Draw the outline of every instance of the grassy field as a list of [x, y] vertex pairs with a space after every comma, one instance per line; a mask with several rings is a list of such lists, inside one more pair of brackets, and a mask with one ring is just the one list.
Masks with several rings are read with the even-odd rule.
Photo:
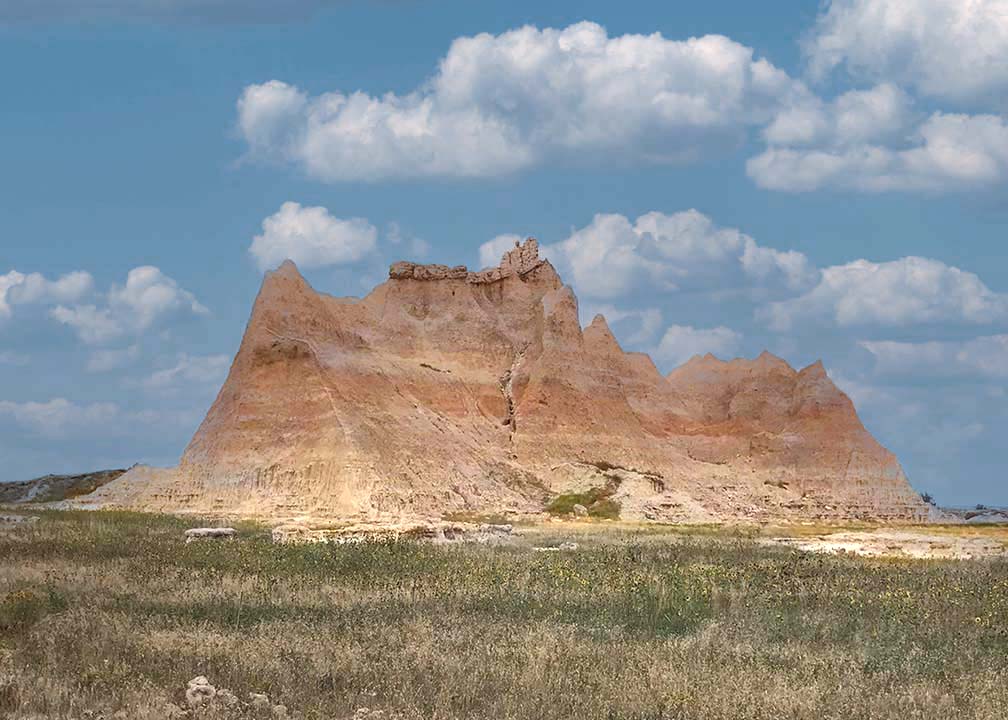
[[[244, 698], [260, 691], [301, 718], [342, 719], [364, 707], [387, 718], [601, 718], [610, 719], [865, 718], [1008, 718], [1008, 564], [1004, 560], [940, 561], [872, 560], [809, 554], [757, 545], [745, 534], [707, 528], [695, 533], [620, 528], [577, 530], [565, 525], [533, 529], [511, 546], [439, 546], [390, 542], [335, 546], [276, 546], [259, 526], [241, 526], [238, 540], [182, 544], [181, 533], [192, 521], [132, 514], [43, 512], [38, 524], [0, 532], [0, 718], [159, 718], [172, 716], [167, 706], [185, 707], [185, 685], [198, 674]], [[533, 552], [530, 547], [573, 539], [580, 545], [572, 552]], [[271, 716], [268, 710], [220, 711], [212, 717]]]

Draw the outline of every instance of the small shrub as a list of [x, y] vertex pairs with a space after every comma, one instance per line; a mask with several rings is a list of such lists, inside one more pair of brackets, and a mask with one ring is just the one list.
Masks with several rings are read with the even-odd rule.
[[8, 631], [19, 630], [30, 626], [50, 613], [59, 611], [66, 607], [66, 601], [61, 595], [51, 590], [20, 589], [6, 594], [0, 604], [0, 631]]
[[609, 519], [617, 519], [621, 509], [621, 505], [610, 497], [615, 493], [616, 485], [610, 484], [605, 486], [592, 488], [583, 493], [568, 493], [559, 495], [550, 502], [547, 507], [547, 512], [553, 515], [569, 515], [574, 513], [574, 506], [580, 504], [586, 508], [590, 517]]

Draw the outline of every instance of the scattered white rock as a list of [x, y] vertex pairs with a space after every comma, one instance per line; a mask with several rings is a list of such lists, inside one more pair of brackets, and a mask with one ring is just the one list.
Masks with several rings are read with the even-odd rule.
[[209, 683], [208, 679], [204, 676], [198, 676], [189, 681], [185, 694], [187, 703], [190, 708], [196, 708], [214, 699], [217, 694], [216, 688]]
[[981, 537], [914, 530], [881, 529], [873, 531], [847, 531], [828, 533], [814, 537], [776, 537], [760, 539], [761, 544], [790, 546], [807, 552], [846, 553], [869, 557], [907, 557], [921, 559], [964, 559], [988, 557], [1008, 557], [1008, 548], [995, 539]]
[[374, 710], [364, 707], [362, 707], [357, 709], [352, 717], [352, 720], [384, 720], [385, 716], [385, 712], [381, 710]]
[[273, 528], [271, 532], [271, 538], [274, 543], [281, 543], [298, 544], [316, 542], [326, 542], [324, 531], [314, 530], [305, 525], [297, 524], [285, 524]]
[[576, 517], [587, 517], [589, 514], [588, 509], [584, 505], [580, 504], [574, 504], [572, 509], [573, 513]]
[[550, 552], [573, 551], [578, 549], [577, 543], [573, 542], [564, 542], [557, 546], [551, 546], [541, 547], [543, 546], [532, 547], [533, 551], [540, 552]]
[[240, 702], [239, 698], [227, 689], [218, 689], [214, 699], [227, 707], [232, 707], [237, 706]]
[[184, 533], [186, 544], [201, 539], [216, 539], [233, 537], [237, 535], [237, 531], [233, 528], [226, 527], [224, 528], [194, 528], [186, 530]]
[[0, 516], [0, 523], [31, 523], [38, 522], [40, 518], [36, 516], [15, 515], [5, 514]]
[[275, 527], [271, 533], [273, 542], [289, 544], [312, 543], [352, 544], [370, 541], [395, 540], [408, 540], [437, 544], [462, 543], [493, 543], [506, 541], [515, 533], [511, 524], [485, 524], [457, 523], [435, 520], [406, 523], [360, 523], [337, 528], [313, 529], [303, 524], [286, 524]]
[[180, 720], [184, 718], [193, 718], [208, 719], [222, 717], [248, 717], [247, 712], [251, 710], [256, 717], [271, 717], [277, 720], [290, 720], [298, 716], [290, 713], [284, 704], [272, 704], [265, 693], [250, 692], [248, 702], [243, 702], [230, 690], [213, 686], [205, 676], [198, 676], [188, 682], [185, 694], [188, 710], [171, 703], [165, 707], [164, 716], [172, 720]]
[[271, 705], [268, 696], [264, 693], [249, 692], [249, 699], [251, 707], [256, 710], [261, 710], [271, 708]]

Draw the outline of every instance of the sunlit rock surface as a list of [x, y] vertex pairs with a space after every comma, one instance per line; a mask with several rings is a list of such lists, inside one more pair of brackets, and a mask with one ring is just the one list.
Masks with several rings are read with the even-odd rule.
[[819, 363], [799, 371], [766, 352], [755, 360], [722, 361], [710, 356], [695, 358], [664, 377], [646, 355], [623, 352], [601, 315], [584, 329], [578, 324], [577, 299], [531, 239], [506, 254], [499, 267], [472, 272], [463, 266], [393, 264], [389, 279], [362, 299], [332, 297], [312, 290], [290, 261], [266, 276], [228, 379], [175, 469], [136, 468], [81, 501], [91, 506], [122, 506], [149, 510], [341, 521], [441, 516], [450, 513], [540, 513], [559, 495], [599, 491], [619, 507], [619, 517], [675, 521], [793, 518], [925, 518], [928, 510], [908, 484], [896, 459], [865, 430], [849, 398], [838, 390]]

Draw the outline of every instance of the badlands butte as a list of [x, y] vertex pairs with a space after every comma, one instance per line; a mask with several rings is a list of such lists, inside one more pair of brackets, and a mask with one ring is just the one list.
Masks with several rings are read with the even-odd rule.
[[136, 467], [77, 502], [86, 506], [324, 522], [384, 521], [451, 516], [458, 513], [527, 515], [573, 508], [593, 515], [672, 522], [807, 519], [924, 520], [930, 510], [908, 483], [899, 463], [863, 426], [850, 399], [833, 384], [820, 362], [799, 371], [766, 352], [754, 360], [696, 357], [664, 377], [646, 354], [623, 351], [601, 315], [582, 329], [574, 294], [530, 239], [506, 253], [498, 267], [471, 273], [465, 266], [392, 264], [388, 280], [361, 299], [332, 297], [313, 290], [290, 261], [266, 275], [226, 382], [175, 469]]

